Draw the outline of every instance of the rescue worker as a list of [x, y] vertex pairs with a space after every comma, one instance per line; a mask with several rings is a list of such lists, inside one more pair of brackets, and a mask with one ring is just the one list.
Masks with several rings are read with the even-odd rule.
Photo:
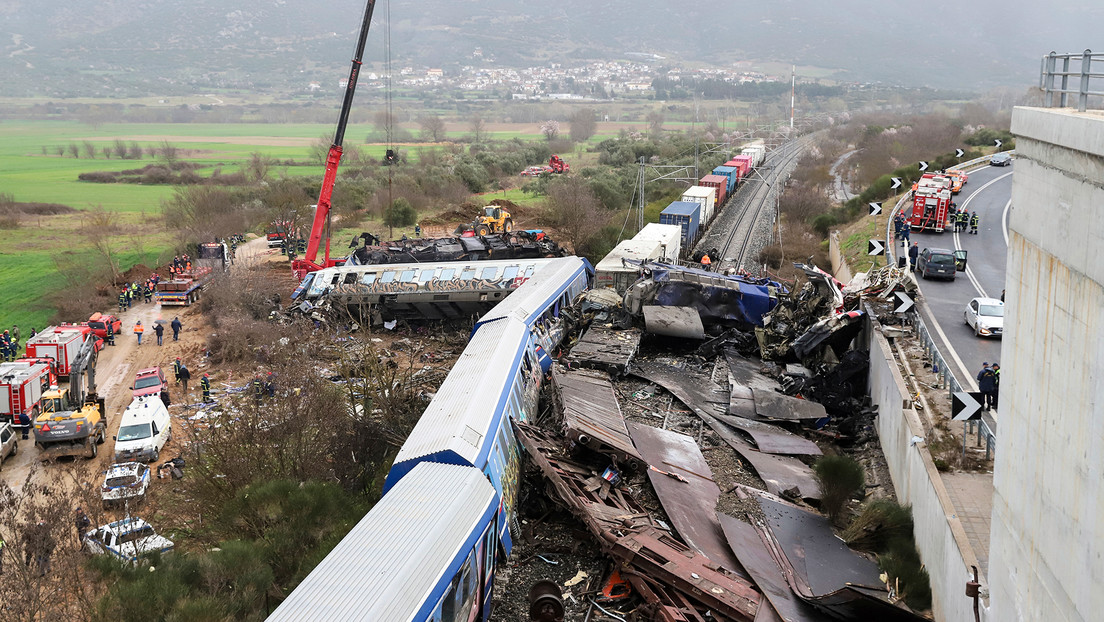
[[417, 238], [421, 238], [421, 235], [422, 231], [420, 225], [421, 224], [416, 224], [414, 230], [415, 235]]
[[120, 314], [126, 310], [126, 299], [124, 294], [121, 291], [118, 296], [118, 307]]
[[11, 331], [13, 341], [17, 348], [21, 339], [21, 335], [18, 326], [13, 324]]
[[970, 225], [971, 229], [970, 234], [977, 234], [978, 231], [979, 218], [975, 210], [972, 214], [970, 220]]
[[701, 259], [701, 264], [703, 269], [707, 271], [711, 271], [711, 264], [712, 262], [708, 254], [704, 254]]
[[175, 379], [175, 384], [180, 384], [181, 378], [181, 369], [183, 366], [180, 357], [176, 357], [173, 367]]
[[150, 283], [148, 281], [143, 288], [143, 296], [146, 303], [150, 303], [152, 301], [152, 297], [153, 291]]
[[264, 388], [263, 383], [260, 377], [256, 376], [251, 382], [253, 393], [255, 403], [259, 406], [263, 399]]
[[163, 338], [164, 328], [163, 324], [157, 323], [155, 322], [154, 326], [154, 330], [156, 337], [157, 345], [160, 347], [163, 343]]
[[909, 249], [908, 254], [910, 262], [910, 266], [912, 271], [916, 270], [917, 261], [919, 253], [918, 243], [914, 243]]
[[144, 332], [144, 328], [140, 320], [138, 320], [135, 325], [133, 331], [137, 338], [138, 346], [142, 345], [141, 344], [142, 338]]
[[275, 385], [274, 380], [274, 376], [273, 372], [269, 371], [266, 376], [264, 384], [265, 392], [269, 398], [274, 397]]
[[10, 357], [11, 344], [9, 334], [6, 329], [1, 336], [0, 334], [0, 360], [8, 361]]
[[205, 403], [211, 402], [211, 390], [210, 385], [209, 374], [205, 372], [202, 377], [200, 385], [202, 392], [202, 401]]
[[993, 371], [989, 366], [988, 362], [983, 362], [983, 367], [977, 376], [979, 390], [982, 394], [983, 398], [982, 402], [983, 410], [989, 411], [994, 403], [994, 396], [996, 377]]
[[114, 346], [115, 342], [114, 323], [112, 322], [105, 322], [105, 339], [108, 345]]
[[995, 363], [992, 365], [992, 369], [994, 376], [994, 388], [992, 394], [992, 409], [997, 410], [998, 406], [1000, 375], [1000, 367], [999, 363]]
[[173, 333], [173, 340], [178, 342], [179, 338], [179, 333], [182, 328], [182, 324], [179, 319], [178, 316], [174, 316], [174, 318], [170, 325]]

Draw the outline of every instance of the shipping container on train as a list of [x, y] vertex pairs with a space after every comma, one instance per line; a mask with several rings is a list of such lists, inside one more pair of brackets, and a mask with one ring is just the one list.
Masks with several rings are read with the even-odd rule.
[[737, 168], [729, 166], [718, 166], [711, 171], [715, 175], [723, 176], [727, 178], [727, 190], [728, 194], [732, 194], [739, 181], [738, 170]]
[[699, 203], [676, 201], [663, 210], [660, 215], [660, 224], [680, 225], [682, 232], [682, 246], [688, 248], [693, 246], [699, 235], [701, 207]]
[[702, 225], [709, 224], [716, 211], [716, 193], [714, 188], [703, 186], [692, 186], [683, 193], [681, 200], [685, 202], [699, 202], [702, 206]]
[[710, 174], [701, 178], [699, 185], [701, 186], [714, 188], [716, 193], [715, 209], [719, 210], [724, 203], [728, 195], [727, 186], [727, 177], [719, 175]]

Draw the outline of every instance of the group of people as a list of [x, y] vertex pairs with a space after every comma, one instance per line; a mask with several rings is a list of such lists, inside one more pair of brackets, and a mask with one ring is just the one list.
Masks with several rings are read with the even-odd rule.
[[971, 213], [965, 210], [959, 211], [955, 210], [950, 215], [950, 220], [955, 232], [966, 232], [968, 226], [970, 234], [978, 234], [979, 218], [976, 211]]
[[[3, 331], [0, 335], [0, 360], [5, 361], [13, 361], [19, 357], [20, 341], [20, 331], [17, 325], [13, 325], [12, 329]], [[32, 328], [32, 338], [36, 333]]]
[[983, 365], [977, 376], [978, 386], [983, 398], [982, 409], [986, 411], [997, 409], [999, 393], [1000, 373], [1000, 367], [999, 363], [994, 363], [991, 367], [988, 362], [983, 362]]
[[117, 298], [119, 313], [123, 312], [129, 309], [135, 301], [143, 301], [146, 303], [152, 303], [156, 286], [160, 279], [159, 275], [153, 273], [145, 282], [141, 283], [136, 281], [124, 285]]
[[[163, 346], [164, 324], [164, 320], [155, 321], [153, 330], [155, 334], [158, 346]], [[172, 332], [174, 341], [178, 341], [180, 332], [183, 326], [178, 317], [174, 317], [170, 325]], [[142, 345], [142, 339], [145, 329], [141, 320], [137, 320], [132, 332], [136, 335], [138, 347]]]

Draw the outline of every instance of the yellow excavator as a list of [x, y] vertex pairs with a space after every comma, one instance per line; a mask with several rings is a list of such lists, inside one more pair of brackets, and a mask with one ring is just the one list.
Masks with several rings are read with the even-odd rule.
[[462, 224], [455, 229], [454, 234], [459, 236], [470, 235], [483, 236], [496, 233], [508, 233], [513, 230], [512, 215], [505, 209], [496, 205], [489, 205], [484, 207], [481, 215], [473, 223]]

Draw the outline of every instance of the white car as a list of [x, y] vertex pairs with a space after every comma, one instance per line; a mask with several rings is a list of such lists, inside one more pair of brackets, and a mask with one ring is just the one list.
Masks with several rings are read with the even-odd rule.
[[964, 322], [972, 328], [978, 337], [989, 336], [1002, 337], [1003, 331], [1004, 303], [998, 299], [978, 297], [971, 300], [964, 311]]
[[171, 553], [175, 545], [172, 541], [156, 534], [154, 528], [141, 518], [127, 518], [97, 528], [84, 535], [84, 543], [90, 552], [97, 554], [111, 554], [124, 563], [137, 564], [142, 556], [157, 552], [164, 554]]
[[102, 501], [105, 507], [114, 502], [120, 502], [131, 499], [143, 500], [151, 479], [151, 473], [148, 465], [137, 462], [124, 462], [114, 464], [105, 471], [105, 478], [101, 490]]

